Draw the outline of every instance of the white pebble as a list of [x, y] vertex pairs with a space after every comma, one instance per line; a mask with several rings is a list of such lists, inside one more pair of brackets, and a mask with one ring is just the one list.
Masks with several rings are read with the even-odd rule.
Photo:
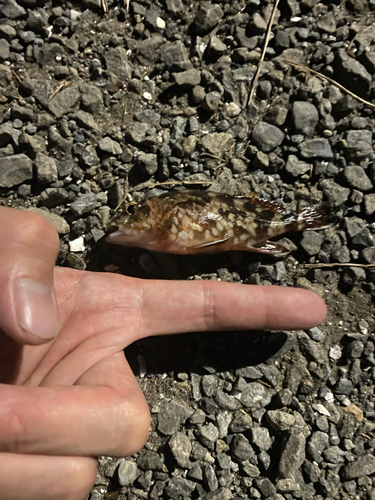
[[234, 102], [230, 102], [232, 103], [227, 104], [226, 109], [226, 113], [228, 117], [234, 117], [238, 116], [241, 112], [241, 109], [239, 105]]
[[79, 236], [79, 237], [71, 241], [69, 241], [69, 247], [71, 252], [81, 252], [85, 250], [84, 240], [83, 236]]
[[331, 347], [329, 351], [329, 357], [334, 360], [338, 360], [340, 359], [342, 355], [342, 351], [340, 347], [338, 345], [334, 345], [336, 346]]
[[166, 24], [164, 20], [162, 18], [158, 17], [156, 19], [156, 26], [160, 29], [165, 29]]
[[144, 92], [143, 94], [143, 98], [146, 100], [150, 101], [152, 98], [152, 97], [151, 93], [147, 92]]

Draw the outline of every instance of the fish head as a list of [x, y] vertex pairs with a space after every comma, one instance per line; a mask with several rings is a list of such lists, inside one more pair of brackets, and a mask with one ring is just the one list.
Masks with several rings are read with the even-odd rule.
[[107, 226], [109, 233], [106, 239], [108, 243], [134, 247], [140, 247], [147, 248], [147, 244], [155, 237], [154, 232], [152, 212], [151, 208], [147, 202], [143, 204], [139, 204], [132, 202], [126, 205], [122, 213], [116, 214], [115, 215]]

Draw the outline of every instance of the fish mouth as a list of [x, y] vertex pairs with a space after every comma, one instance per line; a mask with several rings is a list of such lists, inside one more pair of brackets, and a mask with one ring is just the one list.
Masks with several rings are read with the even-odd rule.
[[117, 231], [118, 231], [119, 227], [119, 226], [115, 224], [111, 224], [111, 225], [107, 227], [107, 229], [108, 235], [109, 235]]

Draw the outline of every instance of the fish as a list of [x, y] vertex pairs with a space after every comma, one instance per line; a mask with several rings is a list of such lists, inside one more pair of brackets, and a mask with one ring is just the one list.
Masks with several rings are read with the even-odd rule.
[[108, 243], [141, 248], [156, 252], [185, 255], [208, 254], [230, 251], [248, 251], [280, 256], [286, 255], [291, 252], [284, 246], [269, 239], [288, 232], [323, 229], [329, 227], [335, 222], [330, 204], [326, 203], [305, 207], [294, 214], [289, 212], [285, 206], [277, 202], [261, 199], [254, 193], [237, 197], [210, 191], [186, 190], [176, 190], [152, 197], [140, 204], [133, 202], [126, 205], [124, 213], [116, 215], [110, 222], [108, 226], [109, 233], [106, 239]]

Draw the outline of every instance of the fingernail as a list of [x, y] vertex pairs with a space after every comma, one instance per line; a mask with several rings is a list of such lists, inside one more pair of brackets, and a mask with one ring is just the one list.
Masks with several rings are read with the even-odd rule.
[[57, 336], [58, 330], [58, 314], [54, 296], [49, 287], [43, 283], [30, 279], [23, 278], [16, 281], [15, 290], [15, 296], [16, 310], [18, 322], [21, 328], [30, 333], [38, 337], [45, 339], [51, 339]]

